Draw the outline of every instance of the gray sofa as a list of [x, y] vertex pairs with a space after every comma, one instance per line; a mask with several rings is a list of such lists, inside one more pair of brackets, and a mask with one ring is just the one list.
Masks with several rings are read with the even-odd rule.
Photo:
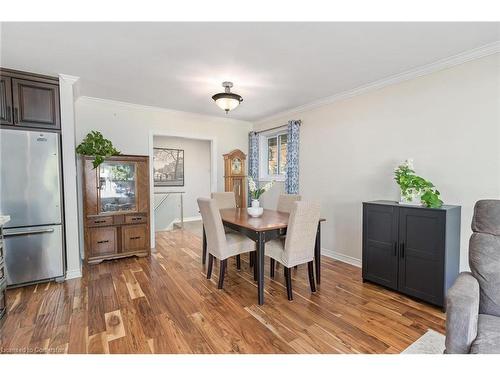
[[476, 353], [500, 353], [500, 200], [481, 200], [476, 203], [472, 223], [472, 234], [469, 245], [469, 263], [471, 272], [462, 272], [448, 292], [447, 299], [446, 344], [445, 353], [453, 354]]

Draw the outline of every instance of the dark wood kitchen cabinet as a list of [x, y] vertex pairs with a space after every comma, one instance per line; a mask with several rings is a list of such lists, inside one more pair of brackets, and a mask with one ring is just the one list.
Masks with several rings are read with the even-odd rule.
[[44, 76], [5, 69], [0, 69], [0, 115], [1, 125], [17, 127], [48, 129], [60, 130], [60, 111], [59, 84], [57, 78]]
[[447, 290], [452, 285], [459, 273], [460, 242], [460, 223], [461, 207], [445, 205], [438, 209], [434, 209], [417, 206], [406, 206], [390, 201], [363, 202], [363, 249], [362, 270], [363, 280], [373, 282], [436, 305], [443, 307]]
[[1, 75], [0, 78], [0, 124], [5, 125], [13, 124], [13, 116], [12, 97], [12, 93], [11, 78], [3, 75]]

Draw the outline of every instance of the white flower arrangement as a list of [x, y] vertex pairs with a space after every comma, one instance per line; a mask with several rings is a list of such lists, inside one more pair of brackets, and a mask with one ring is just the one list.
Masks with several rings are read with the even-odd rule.
[[258, 188], [256, 183], [253, 179], [252, 177], [248, 177], [249, 183], [249, 189], [252, 199], [258, 200], [264, 193], [270, 190], [274, 183], [274, 181], [271, 181], [265, 184], [262, 188]]
[[414, 171], [414, 159], [410, 158], [407, 159], [397, 167], [395, 168], [394, 169], [395, 172], [402, 170], [407, 170]]

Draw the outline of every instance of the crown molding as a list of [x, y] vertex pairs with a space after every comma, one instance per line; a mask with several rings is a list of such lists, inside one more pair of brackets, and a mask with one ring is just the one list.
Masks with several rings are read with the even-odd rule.
[[284, 116], [295, 114], [327, 105], [385, 87], [433, 73], [442, 70], [466, 63], [470, 61], [498, 53], [500, 53], [500, 41], [497, 41], [441, 60], [398, 74], [349, 90], [327, 97], [284, 111], [253, 121], [257, 125], [280, 118]]
[[82, 95], [84, 96], [79, 96], [78, 100], [84, 100], [93, 101], [99, 103], [110, 104], [127, 108], [131, 108], [137, 110], [149, 112], [153, 111], [181, 115], [186, 115], [199, 118], [216, 120], [226, 122], [238, 122], [247, 125], [252, 125], [252, 121], [248, 121], [231, 118], [226, 118], [217, 116], [209, 115], [193, 112], [183, 111], [160, 107], [133, 103], [109, 99], [88, 96]]
[[65, 81], [70, 84], [75, 84], [80, 78], [80, 77], [64, 74], [59, 74], [59, 79]]

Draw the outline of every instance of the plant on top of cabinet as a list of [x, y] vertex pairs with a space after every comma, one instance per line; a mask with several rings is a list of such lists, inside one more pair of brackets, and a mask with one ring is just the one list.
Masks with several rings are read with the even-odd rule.
[[408, 159], [396, 168], [395, 169], [395, 180], [400, 187], [401, 193], [401, 203], [410, 204], [419, 204], [423, 203], [426, 207], [433, 208], [438, 208], [443, 205], [443, 201], [439, 198], [440, 193], [431, 182], [415, 174], [413, 163], [413, 159]]
[[107, 157], [120, 155], [120, 151], [117, 150], [113, 145], [111, 141], [103, 137], [101, 133], [97, 131], [91, 131], [77, 147], [76, 152], [81, 155], [92, 156], [94, 157], [93, 164], [94, 169], [98, 167]]

